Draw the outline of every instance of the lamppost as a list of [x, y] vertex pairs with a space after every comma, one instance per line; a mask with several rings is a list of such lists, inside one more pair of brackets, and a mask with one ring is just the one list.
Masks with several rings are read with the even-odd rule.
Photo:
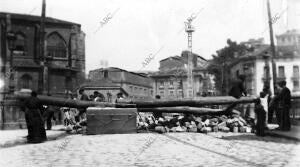
[[268, 88], [268, 92], [270, 89], [270, 71], [269, 60], [270, 54], [269, 56], [268, 52], [265, 52], [263, 56], [263, 58], [265, 62], [265, 70], [264, 68], [265, 72], [264, 70], [265, 74], [265, 78], [266, 77], [264, 81], [264, 88]]
[[249, 77], [248, 79], [249, 73], [249, 65], [248, 64], [244, 64], [243, 68], [244, 72], [243, 76], [244, 74], [244, 79], [243, 83], [245, 90], [247, 94], [252, 93], [247, 91], [250, 89], [251, 92], [251, 85], [250, 83], [250, 88], [248, 89], [249, 84], [247, 84], [248, 82], [246, 81], [250, 79]]
[[10, 59], [9, 64], [10, 62], [9, 75], [9, 93], [13, 93], [14, 91], [14, 83], [13, 66], [13, 52], [15, 48], [15, 42], [17, 38], [15, 34], [12, 32], [7, 32], [7, 38], [8, 48], [10, 52]]

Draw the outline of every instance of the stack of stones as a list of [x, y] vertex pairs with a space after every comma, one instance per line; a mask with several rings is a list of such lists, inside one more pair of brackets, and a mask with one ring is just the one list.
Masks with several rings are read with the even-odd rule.
[[196, 132], [205, 133], [222, 131], [223, 132], [248, 133], [252, 132], [251, 124], [243, 119], [240, 115], [234, 114], [229, 116], [221, 115], [223, 116], [212, 116], [206, 115], [202, 116], [184, 115], [174, 115], [173, 117], [167, 116], [163, 117], [155, 118], [151, 116], [140, 117], [137, 122], [137, 127], [139, 131], [149, 130], [150, 131], [154, 131], [159, 133], [174, 132]]

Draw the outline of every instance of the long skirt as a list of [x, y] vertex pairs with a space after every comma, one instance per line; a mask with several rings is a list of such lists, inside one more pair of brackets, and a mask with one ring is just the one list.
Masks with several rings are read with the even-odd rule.
[[286, 107], [282, 107], [284, 108], [279, 108], [279, 126], [281, 130], [286, 131], [290, 131], [291, 127], [290, 117], [289, 113], [290, 115], [290, 109]]
[[39, 143], [45, 141], [47, 139], [46, 134], [46, 132], [44, 126], [44, 121], [40, 114], [38, 112], [40, 111], [35, 110], [31, 110], [28, 114], [28, 138], [27, 138], [29, 143]]

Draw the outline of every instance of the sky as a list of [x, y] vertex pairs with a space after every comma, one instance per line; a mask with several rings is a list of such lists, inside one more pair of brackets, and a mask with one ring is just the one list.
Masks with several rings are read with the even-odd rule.
[[[187, 35], [184, 29], [184, 23], [189, 16], [196, 16], [192, 23], [195, 28], [193, 35], [193, 52], [198, 54], [207, 59], [211, 59], [211, 55], [221, 48], [225, 46], [228, 38], [236, 42], [246, 41], [251, 38], [265, 37], [265, 43], [269, 43], [266, 0], [46, 0], [47, 5], [46, 16], [73, 22], [81, 24], [81, 29], [86, 35], [86, 74], [90, 70], [100, 68], [102, 60], [108, 61], [108, 66], [117, 67], [127, 70], [134, 71], [157, 71], [159, 66], [159, 61], [170, 56], [180, 55], [182, 51], [187, 49]], [[280, 34], [290, 29], [300, 29], [300, 0], [270, 0], [273, 17], [277, 16], [273, 24], [274, 34]], [[0, 0], [0, 12], [11, 12], [24, 14], [41, 15], [42, 0]], [[143, 68], [143, 62], [152, 54], [155, 57]], [[108, 15], [110, 19], [105, 19]]]

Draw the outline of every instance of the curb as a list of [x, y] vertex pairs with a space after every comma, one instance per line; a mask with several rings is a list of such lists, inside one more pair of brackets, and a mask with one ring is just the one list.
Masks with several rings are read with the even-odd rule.
[[290, 140], [297, 141], [295, 142], [300, 142], [300, 139], [296, 137], [290, 136], [279, 134], [275, 132], [275, 133], [271, 131], [267, 131], [266, 130], [265, 135], [274, 137], [278, 137]]
[[[1, 142], [0, 147], [1, 148], [6, 148], [15, 146], [20, 145], [26, 144], [30, 144], [32, 143], [27, 143], [27, 139], [25, 138], [21, 138], [17, 139], [3, 143], [3, 145]], [[63, 131], [60, 133], [49, 135], [47, 135], [47, 139], [46, 143], [48, 141], [57, 140], [57, 139], [68, 135], [65, 131]]]

